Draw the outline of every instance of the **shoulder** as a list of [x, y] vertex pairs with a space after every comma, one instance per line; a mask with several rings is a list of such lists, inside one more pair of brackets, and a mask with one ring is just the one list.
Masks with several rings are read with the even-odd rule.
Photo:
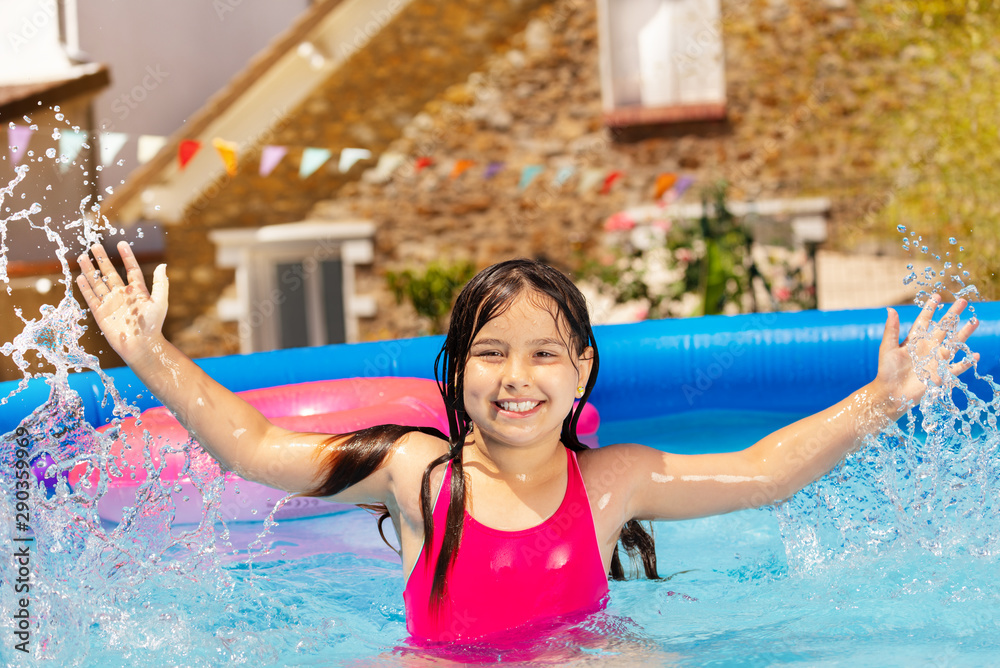
[[[404, 435], [396, 441], [393, 454], [388, 463], [389, 472], [396, 497], [411, 495], [415, 491], [418, 495], [423, 475], [428, 465], [449, 451], [449, 442], [431, 434], [414, 431]], [[446, 464], [440, 464], [433, 469], [431, 475], [432, 488], [442, 480]]]
[[630, 443], [622, 443], [590, 449], [577, 453], [581, 473], [589, 490], [598, 491], [631, 491], [662, 462], [663, 453], [651, 447]]

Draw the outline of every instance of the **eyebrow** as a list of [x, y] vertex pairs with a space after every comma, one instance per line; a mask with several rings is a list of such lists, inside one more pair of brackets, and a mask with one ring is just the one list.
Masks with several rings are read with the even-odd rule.
[[[528, 342], [528, 346], [546, 346], [551, 345], [561, 347], [566, 347], [565, 343], [557, 339], [549, 338], [543, 338], [541, 339], [536, 339]], [[491, 338], [477, 340], [472, 343], [472, 346], [500, 346], [507, 345], [507, 342], [499, 339]]]

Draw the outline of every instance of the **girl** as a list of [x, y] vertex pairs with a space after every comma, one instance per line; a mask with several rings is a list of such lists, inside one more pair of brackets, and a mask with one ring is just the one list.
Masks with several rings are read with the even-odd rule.
[[[417, 638], [438, 641], [478, 639], [538, 619], [591, 612], [605, 604], [608, 576], [624, 577], [616, 546], [620, 540], [633, 557], [641, 556], [647, 576], [657, 578], [652, 539], [637, 521], [693, 518], [779, 502], [827, 472], [867, 436], [899, 418], [926, 390], [906, 345], [899, 345], [899, 315], [889, 308], [876, 379], [832, 407], [787, 426], [741, 452], [680, 456], [629, 443], [589, 449], [576, 438], [576, 420], [596, 381], [599, 360], [584, 298], [562, 273], [534, 261], [514, 260], [486, 268], [465, 287], [456, 302], [447, 338], [434, 366], [449, 417], [449, 438], [433, 430], [387, 425], [341, 435], [296, 433], [278, 427], [212, 379], [162, 337], [168, 290], [165, 265], [156, 267], [151, 294], [127, 242], [117, 244], [128, 276], [124, 284], [100, 244], [80, 258], [79, 286], [104, 335], [126, 363], [222, 466], [245, 478], [290, 492], [382, 509], [390, 517], [399, 538], [406, 583], [404, 593], [408, 631]], [[911, 328], [918, 360], [942, 360], [955, 375], [968, 369], [979, 355], [952, 363], [956, 344], [965, 342], [978, 325], [974, 318], [958, 328], [965, 301], [956, 300], [938, 326], [928, 330], [939, 301], [933, 295]], [[928, 364], [924, 374], [940, 384], [936, 364]]]

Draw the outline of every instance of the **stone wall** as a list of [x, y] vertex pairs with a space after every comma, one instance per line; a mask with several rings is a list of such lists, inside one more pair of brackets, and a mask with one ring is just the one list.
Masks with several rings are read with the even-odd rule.
[[[729, 119], [721, 123], [693, 123], [610, 131], [602, 123], [596, 8], [586, 0], [562, 0], [537, 11], [525, 31], [513, 37], [509, 47], [466, 81], [451, 86], [416, 117], [390, 149], [413, 157], [430, 153], [440, 164], [417, 173], [403, 169], [386, 184], [365, 179], [345, 185], [334, 202], [321, 203], [314, 211], [316, 217], [360, 216], [378, 222], [375, 270], [358, 288], [379, 295], [379, 315], [363, 329], [368, 338], [419, 334], [424, 326], [408, 306], [398, 307], [383, 286], [382, 271], [420, 266], [436, 258], [470, 259], [479, 267], [513, 256], [537, 257], [570, 271], [600, 242], [603, 221], [617, 210], [652, 201], [657, 173], [677, 172], [694, 177], [698, 185], [686, 197], [697, 201], [701, 188], [723, 179], [730, 183], [733, 198], [758, 199], [823, 195], [833, 198], [832, 225], [845, 240], [871, 203], [869, 194], [889, 183], [877, 168], [878, 135], [871, 122], [900, 106], [899, 92], [886, 85], [898, 67], [892, 60], [859, 49], [871, 18], [848, 1], [722, 0]], [[581, 193], [579, 176], [589, 166], [626, 173], [606, 195], [595, 186]], [[547, 170], [522, 193], [518, 186], [522, 166], [540, 164]], [[448, 177], [455, 159], [470, 159], [478, 165], [455, 180]], [[575, 166], [578, 175], [560, 186], [552, 185], [552, 176], [562, 166]], [[504, 171], [484, 181], [483, 167], [493, 161], [506, 163]]]
[[165, 251], [171, 278], [171, 305], [165, 329], [168, 336], [193, 357], [237, 352], [235, 325], [218, 323], [213, 306], [234, 277], [232, 271], [215, 267], [215, 248], [208, 240], [208, 232], [216, 228], [255, 227], [303, 220], [316, 202], [329, 198], [371, 164], [359, 163], [346, 176], [339, 173], [334, 159], [306, 180], [299, 179], [298, 166], [302, 147], [313, 146], [337, 149], [350, 146], [364, 147], [378, 155], [429, 101], [454, 81], [464, 80], [515, 33], [522, 29], [531, 11], [545, 0], [478, 0], [472, 3], [455, 0], [413, 0], [325, 83], [277, 125], [269, 143], [292, 147], [289, 154], [267, 178], [256, 175], [257, 154], [241, 155], [241, 163], [252, 166], [210, 187], [185, 213], [183, 222], [166, 228]]
[[[363, 217], [377, 223], [375, 264], [358, 278], [358, 292], [378, 295], [378, 315], [362, 323], [363, 339], [418, 335], [425, 327], [407, 305], [398, 306], [385, 287], [384, 271], [416, 267], [438, 258], [469, 259], [479, 267], [513, 256], [539, 257], [570, 271], [599, 242], [603, 221], [616, 210], [651, 201], [656, 174], [674, 171], [695, 177], [697, 185], [686, 197], [697, 201], [700, 187], [727, 179], [733, 198], [756, 199], [823, 195], [833, 199], [834, 241], [844, 247], [864, 232], [866, 214], [883, 206], [893, 181], [884, 165], [900, 162], [879, 145], [879, 126], [922, 91], [900, 80], [906, 64], [868, 39], [873, 31], [884, 30], [884, 18], [873, 12], [878, 3], [843, 0], [722, 0], [728, 120], [610, 131], [602, 123], [596, 9], [592, 0], [559, 0], [550, 4], [477, 3], [474, 18], [467, 4], [418, 2], [358, 57], [358, 66], [312, 97], [280, 132], [274, 143], [360, 146], [417, 157], [430, 155], [437, 163], [417, 173], [410, 164], [382, 183], [356, 169], [345, 179], [331, 173], [301, 184], [289, 160], [268, 180], [241, 175], [216, 198], [167, 235], [170, 260], [187, 284], [172, 292], [171, 332], [192, 354], [232, 353], [210, 308], [232, 275], [212, 268], [214, 249], [204, 241], [207, 229], [317, 218]], [[608, 194], [579, 189], [579, 173], [588, 167], [625, 173]], [[547, 170], [523, 192], [518, 186], [522, 166], [540, 164]], [[441, 76], [412, 81], [391, 71], [416, 64], [420, 71], [441, 69]], [[471, 45], [457, 38], [469, 20], [489, 36]], [[577, 168], [577, 176], [557, 187], [550, 177], [564, 165]], [[449, 174], [458, 159], [474, 160], [476, 166], [454, 180]], [[482, 176], [489, 162], [504, 162], [505, 168], [489, 181]], [[389, 92], [369, 72], [385, 76], [398, 86]], [[421, 39], [420, 49], [397, 47]]]

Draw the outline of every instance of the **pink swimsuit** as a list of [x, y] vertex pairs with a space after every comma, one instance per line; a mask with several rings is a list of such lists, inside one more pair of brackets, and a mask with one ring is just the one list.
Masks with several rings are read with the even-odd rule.
[[415, 638], [432, 641], [472, 640], [540, 619], [581, 612], [590, 612], [603, 608], [608, 591], [607, 575], [604, 570], [589, 502], [575, 452], [566, 448], [568, 475], [567, 489], [561, 505], [551, 517], [535, 527], [516, 531], [503, 531], [484, 526], [465, 511], [462, 538], [453, 568], [448, 575], [446, 600], [441, 603], [439, 615], [434, 615], [428, 605], [435, 564], [443, 541], [443, 529], [450, 498], [451, 462], [447, 467], [433, 512], [434, 533], [431, 560], [427, 560], [422, 550], [406, 584], [404, 595], [408, 631]]

